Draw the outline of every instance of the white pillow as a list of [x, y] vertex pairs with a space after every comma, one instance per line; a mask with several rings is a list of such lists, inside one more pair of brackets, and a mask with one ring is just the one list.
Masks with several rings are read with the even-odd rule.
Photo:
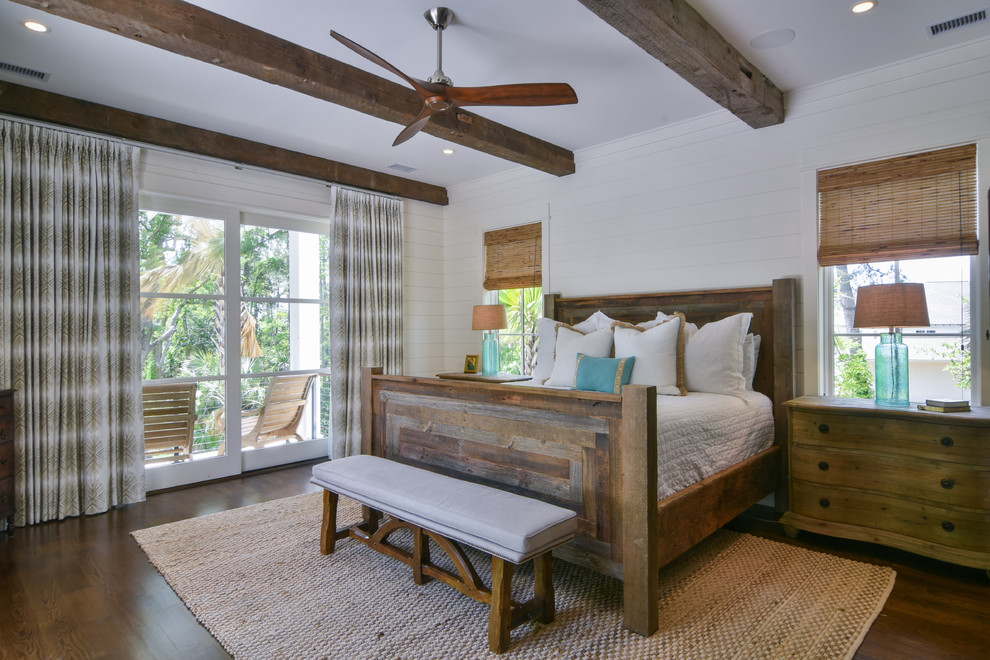
[[671, 395], [681, 395], [687, 393], [678, 386], [679, 365], [682, 361], [679, 356], [683, 357], [682, 328], [683, 316], [677, 315], [649, 329], [642, 329], [624, 324], [616, 324], [614, 328], [615, 358], [636, 357], [629, 383], [656, 386], [658, 394]]
[[647, 329], [653, 328], [662, 323], [678, 316], [683, 318], [683, 314], [668, 315], [661, 311], [658, 311], [657, 316], [653, 319], [635, 324], [637, 327]]
[[746, 381], [746, 390], [752, 390], [757, 364], [761, 342], [761, 336], [750, 333], [746, 335], [743, 347], [743, 356], [744, 360], [743, 367], [743, 375]]
[[554, 353], [557, 327], [561, 323], [553, 319], [543, 317], [538, 320], [538, 345], [535, 365], [532, 374], [533, 380], [537, 383], [543, 384], [550, 376], [554, 362]]
[[586, 319], [571, 326], [575, 329], [584, 334], [588, 334], [595, 331], [603, 329], [610, 328], [615, 321], [599, 310]]
[[752, 313], [741, 313], [705, 325], [698, 329], [692, 324], [687, 324], [684, 370], [687, 390], [692, 391], [736, 395], [742, 394], [745, 389], [745, 378], [743, 374], [743, 346], [750, 322], [752, 318]]
[[557, 329], [554, 363], [550, 376], [545, 384], [549, 386], [573, 387], [575, 382], [577, 354], [581, 353], [593, 357], [609, 357], [611, 352], [613, 336], [611, 327], [584, 334], [575, 330], [568, 326], [561, 324]]
[[554, 361], [557, 327], [563, 325], [577, 330], [583, 334], [587, 334], [605, 328], [610, 328], [614, 321], [599, 310], [586, 319], [572, 326], [568, 326], [556, 320], [544, 317], [538, 320], [538, 337], [537, 360], [532, 374], [534, 382], [545, 383], [550, 376], [554, 365]]

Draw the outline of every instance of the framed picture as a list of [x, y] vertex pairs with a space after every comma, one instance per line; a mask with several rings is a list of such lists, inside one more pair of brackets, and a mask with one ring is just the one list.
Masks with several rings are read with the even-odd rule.
[[464, 370], [465, 373], [478, 373], [479, 366], [480, 360], [478, 355], [467, 355], [465, 359]]

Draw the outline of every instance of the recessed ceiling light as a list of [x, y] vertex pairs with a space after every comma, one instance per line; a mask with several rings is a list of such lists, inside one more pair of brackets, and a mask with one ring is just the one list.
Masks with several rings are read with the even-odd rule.
[[450, 148], [446, 148], [442, 150], [442, 153], [446, 155], [451, 155], [455, 153], [455, 150]]
[[45, 25], [39, 22], [31, 20], [23, 22], [24, 27], [32, 31], [42, 33], [48, 32], [49, 28]]
[[760, 49], [769, 49], [779, 47], [791, 42], [795, 37], [795, 31], [788, 28], [779, 28], [766, 31], [753, 38], [750, 43], [753, 48]]
[[867, 0], [855, 3], [850, 10], [854, 13], [864, 13], [869, 11], [875, 8], [878, 4], [876, 0]]

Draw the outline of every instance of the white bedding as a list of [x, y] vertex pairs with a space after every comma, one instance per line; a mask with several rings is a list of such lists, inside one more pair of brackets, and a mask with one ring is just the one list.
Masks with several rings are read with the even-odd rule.
[[[689, 392], [684, 396], [670, 396], [658, 395], [658, 496], [662, 499], [713, 474], [769, 448], [774, 441], [774, 426], [771, 400], [760, 392], [746, 391], [737, 396], [697, 392]], [[520, 386], [547, 387], [523, 382]]]
[[770, 447], [775, 439], [771, 400], [759, 392], [747, 391], [739, 396], [691, 392], [684, 396], [658, 396], [658, 491], [661, 499]]

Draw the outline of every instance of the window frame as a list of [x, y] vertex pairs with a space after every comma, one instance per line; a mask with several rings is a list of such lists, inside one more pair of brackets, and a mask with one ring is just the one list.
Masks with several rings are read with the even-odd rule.
[[[858, 333], [835, 333], [835, 303], [834, 298], [835, 266], [819, 267], [821, 288], [819, 293], [820, 307], [819, 342], [821, 359], [819, 364], [820, 390], [827, 396], [835, 396], [835, 338], [846, 336], [866, 337], [879, 336], [884, 330], [866, 331]], [[970, 349], [970, 375], [971, 379], [970, 400], [977, 405], [982, 399], [982, 383], [980, 377], [983, 351], [980, 339], [982, 332], [979, 321], [987, 313], [980, 297], [981, 284], [980, 279], [983, 270], [980, 266], [982, 259], [978, 256], [970, 256], [969, 264], [970, 325], [969, 329]], [[937, 333], [926, 337], [962, 337], [965, 333], [953, 334]]]
[[[523, 361], [520, 367], [520, 375], [531, 375], [533, 371], [525, 372], [525, 337], [533, 337], [535, 340], [535, 346], [532, 353], [535, 367], [535, 358], [538, 353], [539, 347], [539, 328], [537, 323], [532, 332], [518, 332], [508, 333], [501, 330], [497, 332], [500, 356], [501, 355], [503, 344], [503, 338], [508, 337], [515, 338], [522, 341], [523, 349], [520, 356]], [[508, 291], [534, 289], [540, 289], [540, 303], [541, 311], [537, 318], [543, 317], [545, 310], [545, 297], [542, 286], [536, 286], [532, 287], [519, 287], [512, 289], [504, 289], [488, 291], [486, 304], [501, 304], [501, 291]], [[500, 370], [505, 374], [504, 363], [500, 361]]]

